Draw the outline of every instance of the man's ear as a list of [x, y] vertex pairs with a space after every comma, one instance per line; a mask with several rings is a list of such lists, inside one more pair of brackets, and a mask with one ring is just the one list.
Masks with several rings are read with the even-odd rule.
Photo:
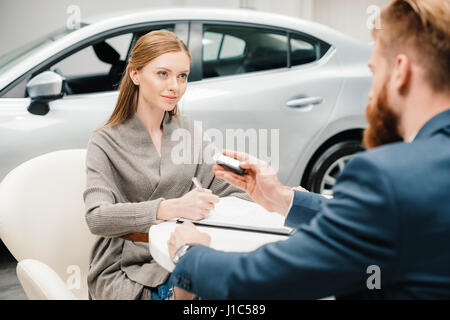
[[399, 94], [403, 94], [408, 86], [411, 79], [411, 61], [409, 57], [404, 54], [399, 54], [396, 58], [392, 80], [394, 85], [395, 90], [399, 91]]
[[138, 69], [130, 68], [129, 75], [132, 81], [135, 85], [139, 85], [139, 74], [137, 70]]

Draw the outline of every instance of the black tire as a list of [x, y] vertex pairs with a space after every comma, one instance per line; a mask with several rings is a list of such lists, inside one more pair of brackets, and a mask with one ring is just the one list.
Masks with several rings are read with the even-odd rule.
[[320, 155], [314, 163], [307, 178], [306, 189], [316, 193], [320, 193], [326, 195], [332, 195], [332, 188], [334, 185], [333, 181], [342, 170], [345, 163], [356, 153], [365, 150], [361, 142], [356, 140], [348, 140], [346, 141], [342, 141], [332, 145], [323, 152]]

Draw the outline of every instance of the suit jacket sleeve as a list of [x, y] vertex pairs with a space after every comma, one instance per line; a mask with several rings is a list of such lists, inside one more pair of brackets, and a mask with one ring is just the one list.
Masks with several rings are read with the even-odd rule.
[[318, 194], [310, 192], [302, 192], [295, 190], [294, 195], [292, 206], [287, 216], [285, 221], [285, 225], [294, 228], [299, 228], [301, 224], [306, 224], [310, 222], [322, 208], [322, 206], [328, 199]]
[[242, 253], [220, 252], [207, 247], [197, 245], [190, 249], [175, 267], [170, 279], [174, 284], [207, 299], [313, 299], [348, 294], [368, 290], [367, 283], [369, 277], [368, 266], [377, 265], [381, 271], [381, 287], [390, 282], [397, 249], [398, 212], [392, 197], [392, 188], [390, 182], [376, 163], [363, 155], [354, 158], [347, 166], [339, 178], [334, 191], [334, 198], [324, 202], [320, 210], [308, 225], [304, 224], [288, 240], [267, 244], [252, 252]]

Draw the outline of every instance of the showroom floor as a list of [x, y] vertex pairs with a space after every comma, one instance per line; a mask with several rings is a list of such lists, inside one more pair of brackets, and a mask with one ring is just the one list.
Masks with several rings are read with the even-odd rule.
[[16, 270], [17, 262], [4, 245], [0, 239], [0, 300], [26, 300], [27, 298], [16, 275]]

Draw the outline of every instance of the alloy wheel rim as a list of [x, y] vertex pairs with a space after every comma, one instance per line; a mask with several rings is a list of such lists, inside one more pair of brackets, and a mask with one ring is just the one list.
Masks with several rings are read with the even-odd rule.
[[348, 155], [339, 158], [330, 165], [327, 169], [323, 177], [321, 182], [319, 191], [321, 195], [328, 197], [333, 197], [333, 188], [336, 182], [337, 177], [342, 171], [347, 163], [354, 155]]

